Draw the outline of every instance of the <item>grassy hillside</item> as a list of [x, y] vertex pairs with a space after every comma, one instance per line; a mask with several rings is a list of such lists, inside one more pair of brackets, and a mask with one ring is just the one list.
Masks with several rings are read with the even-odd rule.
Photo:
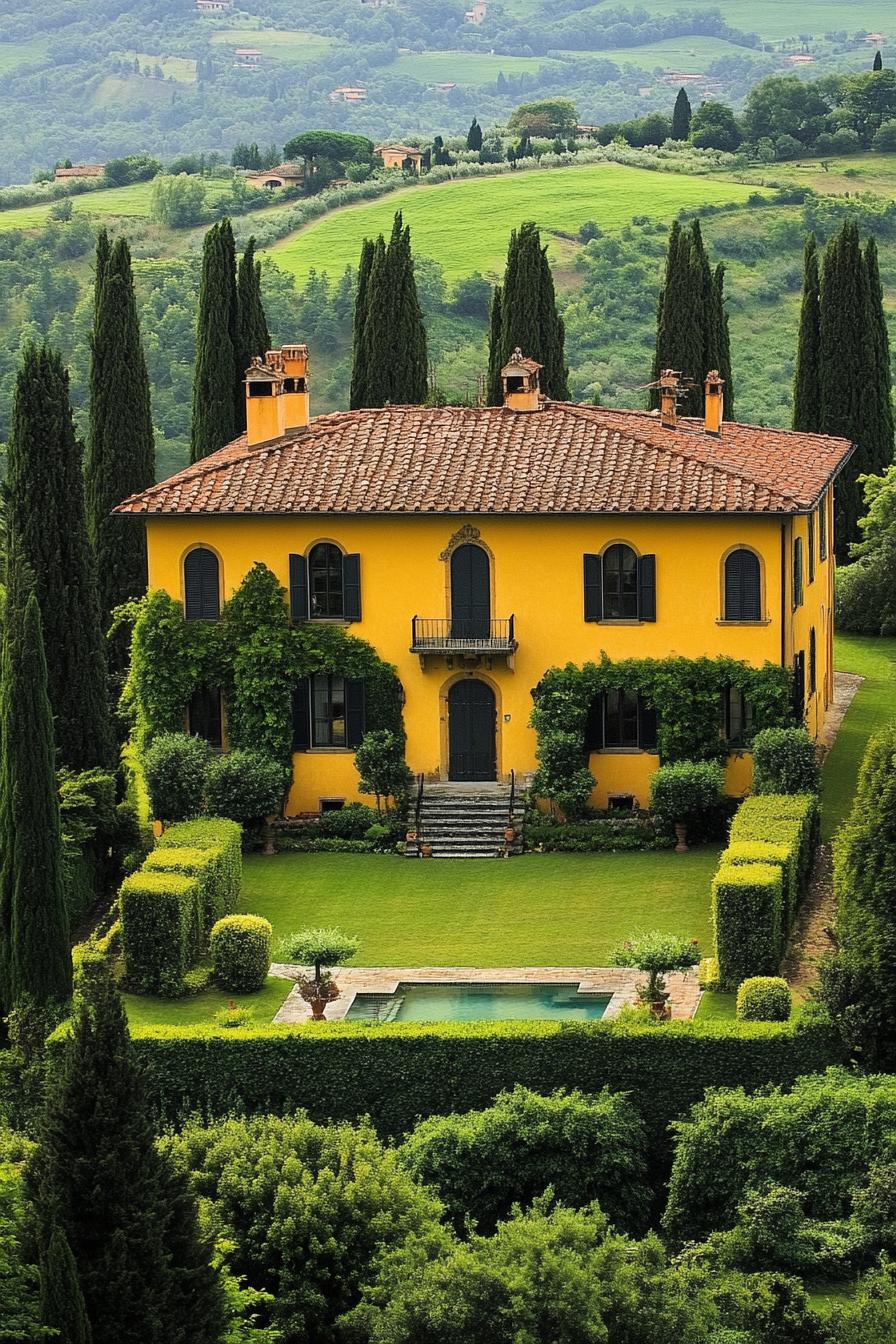
[[210, 38], [212, 46], [237, 48], [242, 47], [255, 47], [263, 53], [263, 57], [285, 62], [303, 64], [309, 63], [325, 52], [329, 51], [333, 44], [328, 38], [305, 30], [246, 28], [228, 28], [215, 32]]
[[635, 216], [670, 221], [683, 207], [744, 201], [753, 189], [724, 179], [660, 173], [613, 164], [595, 164], [573, 168], [465, 180], [395, 193], [382, 200], [333, 212], [272, 247], [271, 254], [278, 264], [303, 283], [312, 267], [338, 276], [347, 264], [356, 264], [362, 237], [388, 232], [396, 209], [400, 208], [411, 227], [415, 251], [439, 260], [449, 280], [478, 271], [495, 274], [502, 271], [510, 229], [532, 218], [546, 231], [575, 235], [586, 221], [593, 220], [604, 230], [620, 228]]
[[475, 87], [493, 83], [501, 73], [507, 76], [538, 71], [543, 68], [558, 70], [562, 68], [558, 62], [542, 57], [530, 57], [454, 51], [400, 54], [388, 70], [427, 83], [455, 82], [464, 86]]
[[[153, 182], [143, 182], [124, 187], [103, 189], [69, 197], [73, 213], [86, 215], [97, 223], [128, 219], [147, 219], [151, 212]], [[54, 203], [18, 207], [0, 212], [0, 233], [12, 230], [38, 228], [49, 220]], [[212, 200], [226, 193], [230, 183], [209, 178], [205, 182], [208, 199]]]
[[684, 8], [691, 10], [719, 10], [728, 23], [744, 31], [755, 32], [766, 40], [782, 40], [804, 34], [820, 36], [830, 31], [846, 31], [852, 33], [862, 29], [889, 34], [893, 27], [894, 10], [892, 0], [851, 0], [847, 5], [840, 0], [687, 0], [645, 0], [644, 8], [656, 15], [670, 15]]

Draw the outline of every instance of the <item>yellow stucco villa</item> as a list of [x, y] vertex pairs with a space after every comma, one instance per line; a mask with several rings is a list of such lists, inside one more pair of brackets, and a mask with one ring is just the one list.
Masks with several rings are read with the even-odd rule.
[[[397, 668], [403, 690], [408, 765], [431, 781], [523, 781], [536, 767], [531, 693], [548, 667], [609, 658], [729, 656], [758, 667], [769, 660], [794, 670], [797, 702], [811, 733], [819, 735], [833, 690], [833, 482], [852, 451], [845, 440], [722, 422], [722, 382], [709, 375], [705, 421], [677, 417], [675, 375], [664, 376], [661, 411], [653, 414], [550, 401], [539, 392], [539, 366], [517, 352], [503, 372], [504, 405], [494, 408], [401, 406], [310, 417], [307, 347], [292, 344], [255, 361], [246, 378], [248, 433], [213, 455], [123, 503], [119, 510], [146, 520], [150, 584], [183, 602], [185, 619], [214, 619], [255, 562], [264, 562], [288, 591], [292, 620], [343, 624]], [[352, 751], [363, 728], [363, 691], [341, 677], [321, 673], [297, 689], [294, 776], [286, 813], [308, 813], [359, 798]], [[598, 808], [619, 794], [645, 805], [658, 761], [637, 696], [622, 690], [605, 695], [598, 745], [590, 757]], [[741, 794], [750, 784], [750, 754], [731, 746], [726, 777], [729, 792]], [[751, 707], [732, 694], [719, 728], [736, 744]], [[226, 704], [219, 730], [226, 742]]]

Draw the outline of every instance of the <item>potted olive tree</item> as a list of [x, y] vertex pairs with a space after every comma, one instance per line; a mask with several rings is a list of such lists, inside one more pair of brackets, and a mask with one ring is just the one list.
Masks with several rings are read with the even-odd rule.
[[342, 965], [353, 959], [358, 950], [359, 940], [337, 928], [306, 928], [284, 938], [279, 951], [284, 960], [313, 968], [313, 974], [300, 976], [297, 980], [300, 995], [311, 1007], [313, 1021], [324, 1020], [326, 1006], [341, 995], [331, 971], [324, 970], [325, 965], [333, 966]]
[[668, 1003], [669, 993], [666, 989], [666, 975], [673, 971], [690, 969], [699, 961], [699, 945], [697, 940], [688, 940], [675, 935], [652, 931], [629, 939], [613, 953], [613, 961], [616, 966], [634, 967], [647, 974], [647, 980], [637, 986], [638, 999], [660, 1020], [666, 1020], [672, 1015]]
[[675, 853], [688, 852], [688, 831], [703, 823], [717, 811], [722, 800], [723, 774], [721, 767], [715, 762], [682, 762], [661, 767], [653, 776], [650, 805], [656, 824], [660, 829], [676, 836]]

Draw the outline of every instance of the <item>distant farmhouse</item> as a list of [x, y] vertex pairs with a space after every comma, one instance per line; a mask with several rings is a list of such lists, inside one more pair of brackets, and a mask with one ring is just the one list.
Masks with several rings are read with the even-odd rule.
[[420, 174], [423, 155], [421, 150], [403, 145], [380, 145], [375, 148], [374, 153], [383, 159], [383, 166], [387, 169], [405, 169]]
[[214, 13], [223, 12], [231, 10], [232, 6], [231, 0], [195, 0], [195, 7], [199, 12]]
[[240, 68], [256, 69], [260, 66], [262, 58], [262, 54], [261, 50], [256, 48], [245, 47], [234, 49], [234, 66]]
[[246, 179], [249, 185], [255, 188], [273, 191], [301, 185], [304, 180], [304, 170], [301, 164], [286, 162], [264, 171], [253, 174]]
[[464, 17], [464, 22], [470, 24], [481, 24], [486, 16], [487, 12], [487, 4], [482, 0], [477, 0], [470, 9], [465, 12]]
[[354, 103], [366, 100], [367, 96], [367, 89], [362, 87], [341, 86], [331, 91], [329, 96], [331, 101], [338, 102]]
[[56, 180], [98, 178], [103, 177], [105, 170], [105, 164], [91, 164], [83, 163], [64, 167], [56, 167], [54, 174]]

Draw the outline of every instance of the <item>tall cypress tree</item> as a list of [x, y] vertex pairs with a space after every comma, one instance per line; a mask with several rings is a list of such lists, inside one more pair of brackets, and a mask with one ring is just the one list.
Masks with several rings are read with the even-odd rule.
[[502, 291], [501, 286], [496, 286], [493, 291], [490, 309], [490, 320], [486, 398], [488, 406], [501, 406], [503, 398], [501, 375]]
[[84, 963], [68, 1052], [52, 1079], [29, 1179], [43, 1226], [58, 1225], [64, 1232], [76, 1264], [94, 1344], [219, 1344], [224, 1315], [220, 1285], [210, 1265], [209, 1248], [200, 1232], [195, 1201], [187, 1179], [157, 1147], [140, 1072], [133, 1058], [123, 1006], [105, 961], [93, 960]]
[[61, 841], [52, 714], [47, 693], [47, 673], [40, 614], [32, 576], [14, 544], [9, 558], [7, 603], [0, 678], [0, 823], [0, 1002], [6, 1013], [18, 1002], [30, 999], [40, 1004], [65, 1003], [71, 996], [72, 976], [68, 917], [63, 886]]
[[685, 88], [681, 87], [676, 98], [674, 106], [671, 127], [671, 139], [675, 141], [685, 141], [689, 138], [692, 110]]
[[116, 756], [109, 714], [105, 648], [100, 621], [96, 576], [86, 525], [81, 447], [75, 436], [69, 400], [68, 375], [57, 352], [31, 344], [26, 347], [16, 382], [8, 457], [7, 492], [7, 522], [9, 534], [34, 576], [47, 654], [49, 696], [55, 720], [56, 741], [62, 763], [74, 770], [112, 764]]
[[352, 346], [352, 370], [350, 394], [350, 409], [358, 409], [367, 405], [368, 365], [365, 336], [367, 318], [369, 307], [369, 288], [375, 248], [373, 240], [364, 238], [359, 261], [353, 317]]
[[876, 241], [872, 235], [867, 241], [863, 256], [866, 278], [867, 309], [865, 327], [867, 346], [866, 365], [867, 395], [863, 402], [864, 415], [859, 437], [861, 456], [860, 470], [875, 475], [881, 474], [893, 463], [894, 443], [894, 424], [890, 349]]
[[500, 303], [500, 344], [497, 353], [490, 337], [489, 366], [489, 395], [500, 399], [500, 372], [517, 346], [527, 356], [542, 364], [541, 388], [545, 395], [555, 400], [569, 400], [568, 371], [565, 362], [565, 337], [564, 324], [557, 311], [553, 279], [537, 226], [529, 221], [511, 233]]
[[882, 54], [880, 50], [877, 50], [873, 62], [873, 71], [876, 72], [881, 71], [883, 68]]
[[40, 1273], [40, 1323], [53, 1330], [57, 1344], [91, 1344], [91, 1333], [83, 1296], [77, 1274], [77, 1267], [65, 1234], [58, 1225], [54, 1225], [50, 1233], [46, 1250], [41, 1258]]
[[708, 367], [717, 369], [724, 382], [724, 418], [730, 421], [734, 421], [734, 389], [730, 347], [730, 336], [728, 316], [724, 300], [724, 287], [725, 267], [723, 263], [718, 263], [713, 273], [712, 286], [713, 321], [715, 332], [714, 362]]
[[[154, 448], [149, 384], [141, 341], [129, 248], [125, 238], [119, 238], [106, 257], [103, 233], [97, 247], [97, 279], [91, 347], [90, 392], [90, 422], [85, 472], [85, 495], [88, 531], [95, 554], [101, 625], [107, 631], [115, 607], [146, 592], [147, 572], [145, 529], [130, 519], [113, 515], [112, 509], [125, 498], [152, 485], [155, 477]], [[122, 682], [129, 662], [129, 637], [122, 628], [107, 645], [107, 662], [114, 682]]]
[[481, 150], [483, 138], [482, 130], [478, 123], [476, 117], [474, 117], [467, 135], [467, 150], [477, 151]]
[[[706, 251], [699, 222], [695, 220], [687, 231], [675, 220], [670, 231], [664, 281], [658, 300], [657, 317], [657, 336], [653, 364], [653, 382], [657, 381], [663, 369], [675, 369], [691, 384], [681, 394], [679, 404], [684, 415], [702, 416], [704, 408], [704, 380], [710, 369], [717, 369], [725, 381], [725, 418], [732, 419], [734, 402], [727, 315], [724, 306], [724, 267], [711, 268]], [[659, 405], [659, 390], [652, 387], [648, 403], [653, 409]]]
[[191, 429], [191, 462], [196, 462], [221, 448], [235, 437], [235, 379], [236, 357], [234, 345], [236, 304], [232, 233], [222, 220], [207, 232], [204, 242], [199, 295]]
[[391, 306], [387, 280], [387, 249], [383, 235], [379, 235], [373, 246], [362, 337], [366, 372], [363, 405], [367, 407], [382, 407], [389, 401], [390, 375], [390, 351], [384, 336], [384, 318], [387, 308]]
[[816, 236], [813, 232], [807, 237], [804, 252], [804, 277], [794, 384], [792, 429], [806, 432], [819, 432], [822, 416], [821, 371], [821, 290]]
[[427, 398], [428, 368], [426, 331], [417, 291], [409, 227], [403, 224], [402, 214], [397, 212], [389, 248], [393, 257], [391, 270], [396, 282], [395, 311], [395, 326], [400, 357], [393, 362], [391, 396], [393, 404], [420, 404]]
[[255, 255], [255, 238], [250, 238], [240, 259], [237, 275], [237, 301], [238, 333], [235, 370], [237, 393], [235, 405], [236, 431], [241, 434], [246, 428], [245, 391], [243, 381], [245, 373], [255, 356], [263, 356], [272, 344], [261, 297], [261, 266]]
[[237, 264], [235, 240], [230, 219], [226, 217], [220, 221], [220, 242], [222, 254], [222, 264], [221, 273], [226, 285], [226, 292], [228, 331], [233, 357], [232, 380], [234, 403], [234, 432], [236, 433], [245, 393], [243, 384], [244, 370], [240, 368], [239, 329], [239, 312], [237, 282]]

